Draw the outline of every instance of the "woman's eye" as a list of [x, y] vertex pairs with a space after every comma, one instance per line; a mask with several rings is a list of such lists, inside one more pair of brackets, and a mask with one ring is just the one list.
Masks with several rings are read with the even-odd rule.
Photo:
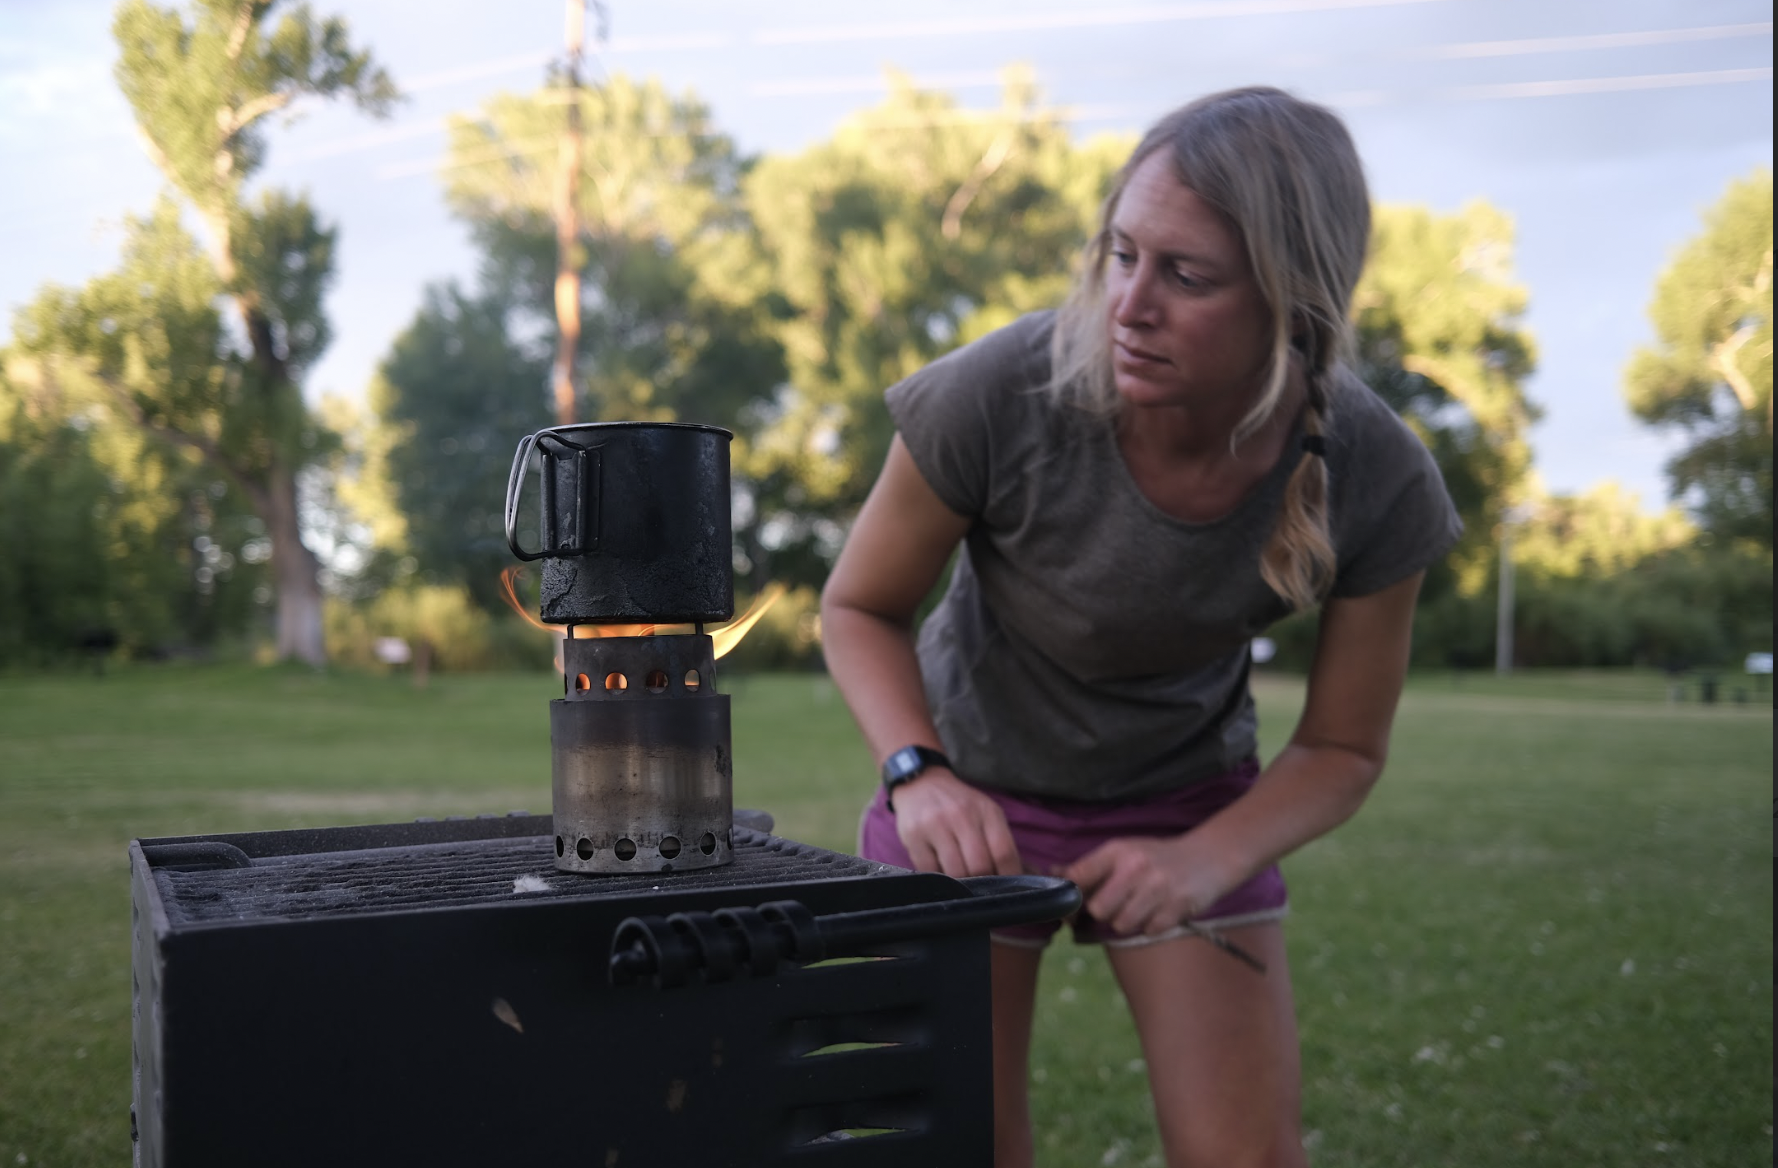
[[1172, 272], [1175, 281], [1180, 287], [1194, 289], [1200, 286], [1200, 282], [1192, 273], [1176, 269]]
[[1127, 250], [1114, 248], [1111, 252], [1112, 258], [1122, 267], [1126, 268], [1131, 266], [1135, 263], [1135, 258], [1133, 253]]

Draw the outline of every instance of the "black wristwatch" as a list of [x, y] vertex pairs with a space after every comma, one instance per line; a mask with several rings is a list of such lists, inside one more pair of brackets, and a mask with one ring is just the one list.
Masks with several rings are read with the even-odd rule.
[[882, 778], [888, 811], [894, 813], [893, 793], [896, 788], [909, 782], [921, 775], [926, 769], [936, 766], [951, 769], [951, 763], [943, 753], [933, 748], [922, 745], [909, 745], [894, 751], [885, 761], [882, 767]]

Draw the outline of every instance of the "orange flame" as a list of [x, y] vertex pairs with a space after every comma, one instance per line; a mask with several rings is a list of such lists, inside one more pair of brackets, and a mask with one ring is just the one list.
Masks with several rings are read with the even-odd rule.
[[[570, 626], [547, 623], [532, 615], [516, 595], [516, 583], [525, 570], [522, 564], [506, 567], [500, 574], [500, 588], [503, 599], [528, 625], [564, 638], [572, 627], [574, 639], [628, 636], [653, 636], [660, 627], [654, 624], [585, 624]], [[757, 596], [746, 612], [738, 620], [707, 630], [712, 637], [715, 657], [720, 659], [738, 645], [748, 632], [785, 593], [784, 584], [773, 583]]]
[[772, 583], [754, 599], [745, 613], [738, 619], [711, 631], [714, 647], [714, 657], [721, 658], [737, 646], [752, 628], [785, 593], [785, 586], [780, 583]]

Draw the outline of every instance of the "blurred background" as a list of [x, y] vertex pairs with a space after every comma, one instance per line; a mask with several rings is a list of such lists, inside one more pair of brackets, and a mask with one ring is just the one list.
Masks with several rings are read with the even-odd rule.
[[[1373, 259], [1357, 302], [1365, 372], [1433, 447], [1469, 525], [1465, 543], [1428, 584], [1416, 644], [1419, 665], [1734, 667], [1771, 646], [1771, 9], [1748, 1], [1534, 4], [1467, 0], [1238, 0], [1119, 8], [1069, 3], [912, 3], [893, 12], [803, 3], [404, 4], [355, 0], [336, 11], [204, 2], [180, 9], [78, 0], [0, 9], [0, 252], [0, 661], [241, 654], [376, 667], [376, 636], [436, 642], [439, 668], [511, 666], [539, 656], [500, 599], [502, 476], [518, 436], [555, 420], [680, 419], [735, 430], [737, 566], [744, 597], [779, 581], [793, 590], [737, 661], [812, 665], [819, 657], [813, 598], [887, 444], [881, 390], [934, 356], [1062, 295], [1110, 174], [1146, 123], [1191, 96], [1236, 84], [1274, 83], [1337, 108], [1356, 133], [1379, 206]], [[1280, 629], [1278, 665], [1300, 664], [1308, 628]]]

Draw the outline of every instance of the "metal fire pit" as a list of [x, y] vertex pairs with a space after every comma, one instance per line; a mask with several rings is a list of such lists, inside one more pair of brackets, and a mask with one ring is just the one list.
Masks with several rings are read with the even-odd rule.
[[1074, 886], [1048, 877], [963, 883], [796, 844], [740, 824], [732, 828], [733, 862], [720, 868], [588, 878], [551, 869], [555, 825], [548, 816], [514, 817], [151, 840], [132, 843], [135, 1163], [149, 1167], [582, 1164], [603, 1168], [653, 1168], [664, 1165], [988, 1165], [992, 1155], [987, 928], [1064, 915], [1079, 904]]

